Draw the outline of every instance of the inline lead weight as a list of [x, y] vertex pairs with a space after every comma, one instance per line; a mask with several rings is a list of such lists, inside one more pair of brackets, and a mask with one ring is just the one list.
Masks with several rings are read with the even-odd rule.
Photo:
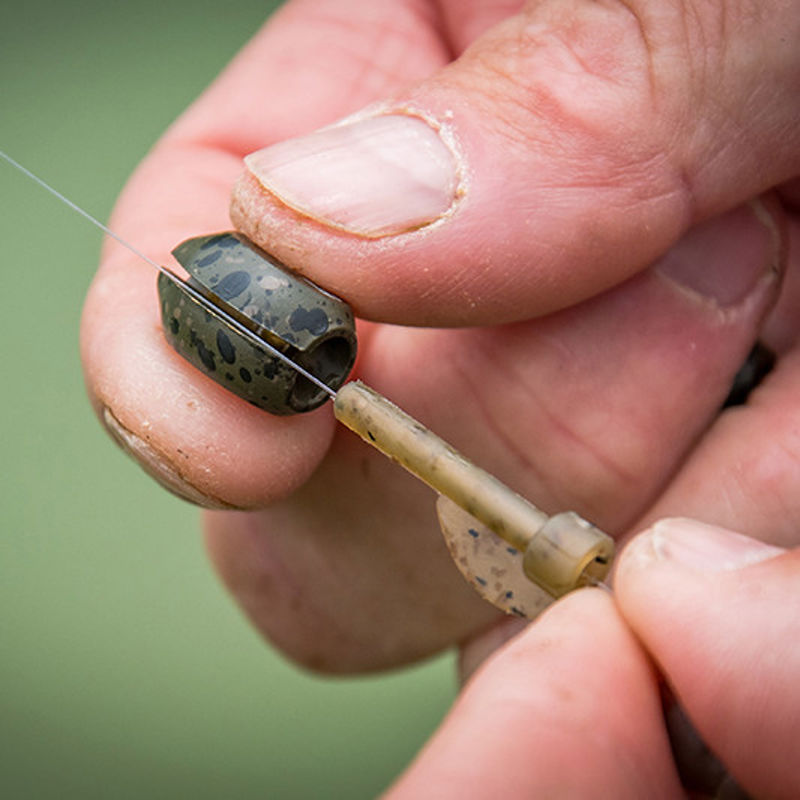
[[[177, 281], [163, 271], [158, 277], [158, 288], [165, 337], [173, 348], [200, 371], [239, 397], [272, 414], [285, 415], [310, 411], [324, 403], [346, 379], [355, 361], [357, 347], [354, 318], [348, 305], [295, 273], [236, 231], [187, 239], [173, 250], [173, 255], [190, 275], [189, 282]], [[230, 325], [231, 317], [240, 324], [235, 328]], [[306, 376], [314, 376], [317, 380], [311, 383]]]
[[528, 578], [556, 598], [574, 589], [603, 580], [610, 567], [614, 552], [614, 544], [611, 538], [573, 512], [566, 512], [550, 517], [487, 472], [473, 464], [451, 446], [388, 400], [359, 381], [352, 381], [340, 388], [334, 399], [334, 411], [337, 419], [374, 447], [398, 463], [494, 532], [515, 549], [523, 553], [523, 569]]

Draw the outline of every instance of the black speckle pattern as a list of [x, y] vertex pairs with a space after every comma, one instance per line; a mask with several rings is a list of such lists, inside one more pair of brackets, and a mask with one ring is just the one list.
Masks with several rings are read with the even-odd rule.
[[[331, 385], [340, 385], [352, 365], [356, 347], [352, 316], [345, 303], [322, 292], [236, 232], [187, 239], [173, 250], [174, 257], [189, 273], [191, 282], [202, 289], [212, 304], [246, 319], [256, 333], [278, 344], [292, 358], [308, 362], [310, 369]], [[272, 413], [283, 415], [311, 410], [326, 400], [325, 395], [312, 393], [298, 381], [295, 372], [197, 301], [192, 302], [179, 285], [159, 276], [162, 322], [166, 339], [181, 355], [211, 378], [242, 398]]]
[[209, 266], [216, 262], [222, 255], [222, 251], [218, 249], [199, 259], [195, 262], [196, 266], [200, 268], [204, 268]]
[[228, 301], [245, 291], [249, 287], [251, 280], [250, 275], [242, 269], [228, 274], [213, 288], [214, 292], [222, 299]]
[[315, 335], [319, 335], [323, 334], [328, 330], [329, 324], [328, 318], [322, 309], [316, 308], [308, 310], [301, 306], [295, 309], [292, 313], [289, 319], [289, 324], [294, 331], [298, 331], [306, 330]]
[[277, 373], [278, 369], [278, 365], [276, 361], [266, 361], [263, 366], [263, 375], [266, 379], [270, 380], [274, 379]]
[[217, 348], [222, 359], [229, 364], [233, 364], [236, 359], [236, 351], [234, 346], [225, 332], [220, 328], [217, 329], [216, 338]]
[[211, 372], [216, 371], [216, 364], [214, 355], [205, 345], [200, 339], [195, 336], [196, 345], [199, 357], [204, 366]]

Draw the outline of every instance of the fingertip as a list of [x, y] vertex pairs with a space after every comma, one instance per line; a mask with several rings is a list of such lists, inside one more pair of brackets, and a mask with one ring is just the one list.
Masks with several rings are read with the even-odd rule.
[[800, 633], [800, 620], [796, 615], [800, 551], [790, 552], [715, 526], [690, 520], [674, 519], [661, 521], [635, 539], [623, 554], [614, 584], [621, 613], [651, 655], [701, 735], [742, 785], [757, 796], [796, 797], [799, 787], [794, 772], [787, 768], [800, 724], [800, 701], [796, 678], [800, 665], [800, 649], [794, 645]]
[[663, 728], [658, 691], [650, 664], [615, 610], [613, 599], [605, 592], [589, 588], [565, 597], [487, 660], [470, 681], [447, 720], [406, 775], [401, 779], [391, 797], [420, 796], [424, 787], [446, 787], [451, 796], [607, 796], [612, 797], [677, 796], [679, 790]]
[[614, 571], [614, 590], [621, 612], [658, 659], [684, 655], [690, 642], [702, 650], [725, 645], [720, 635], [739, 606], [749, 616], [755, 610], [744, 603], [735, 587], [740, 580], [751, 580], [745, 573], [747, 567], [781, 555], [785, 550], [716, 526], [685, 518], [664, 518], [634, 537], [622, 550]]
[[195, 369], [170, 348], [161, 329], [154, 277], [136, 264], [128, 263], [105, 267], [96, 276], [85, 303], [81, 328], [81, 352], [87, 389], [97, 416], [112, 437], [143, 469], [172, 493], [204, 507], [249, 509], [262, 507], [295, 489], [307, 479], [324, 456], [336, 424], [328, 408], [304, 416], [276, 418], [238, 398]]

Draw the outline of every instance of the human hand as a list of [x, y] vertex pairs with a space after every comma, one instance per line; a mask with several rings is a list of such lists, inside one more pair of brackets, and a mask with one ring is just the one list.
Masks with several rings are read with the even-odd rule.
[[[676, 798], [691, 790], [693, 797], [744, 797], [732, 791], [734, 780], [754, 798], [795, 798], [800, 796], [800, 782], [795, 765], [800, 722], [800, 550], [789, 551], [685, 519], [662, 521], [634, 540], [621, 556], [613, 596], [594, 588], [566, 596], [481, 666], [466, 686], [444, 723], [388, 795], [393, 800], [434, 796], [438, 798], [551, 797]], [[675, 742], [682, 731], [667, 727], [662, 709], [662, 679], [679, 700], [698, 732], [723, 765], [691, 738]], [[685, 752], [673, 758], [670, 741]]]
[[[310, 131], [384, 97], [372, 112], [400, 125], [386, 146], [370, 121], [339, 130], [334, 163], [346, 167], [345, 176], [305, 161], [314, 183], [303, 183], [300, 167], [275, 167], [299, 148], [318, 153], [325, 140], [313, 137], [256, 158], [272, 192], [248, 173], [234, 194], [236, 225], [291, 266], [346, 298], [363, 318], [356, 374], [548, 511], [571, 508], [619, 536], [666, 514], [688, 514], [781, 543], [796, 541], [800, 508], [798, 485], [798, 269], [791, 263], [779, 298], [787, 241], [798, 229], [777, 198], [741, 205], [800, 172], [796, 99], [798, 18], [791, 4], [762, 5], [754, 12], [712, 2], [689, 7], [644, 2], [617, 6], [577, 3], [452, 3], [441, 6], [298, 1], [286, 6], [161, 141], [135, 174], [116, 208], [111, 226], [160, 261], [183, 238], [227, 228], [228, 197], [245, 153]], [[429, 492], [335, 425], [329, 409], [294, 418], [274, 418], [248, 406], [196, 372], [167, 347], [160, 330], [153, 272], [111, 242], [86, 304], [81, 348], [93, 403], [112, 433], [172, 490], [210, 507], [256, 509], [250, 513], [210, 512], [206, 519], [209, 550], [222, 576], [256, 625], [298, 661], [318, 668], [345, 671], [396, 665], [468, 638], [499, 619], [459, 578], [441, 541]], [[778, 353], [778, 367], [745, 408], [716, 415], [733, 377], [758, 334]], [[410, 169], [392, 170], [395, 182], [364, 180], [384, 173], [387, 151]], [[366, 144], [347, 148], [353, 131], [370, 133]], [[785, 185], [781, 201], [791, 210], [798, 194]], [[324, 210], [310, 208], [318, 198], [333, 198]]]

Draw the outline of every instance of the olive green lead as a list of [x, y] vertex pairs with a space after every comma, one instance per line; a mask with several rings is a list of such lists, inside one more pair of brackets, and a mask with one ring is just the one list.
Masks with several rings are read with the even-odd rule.
[[353, 314], [347, 304], [295, 273], [239, 233], [227, 232], [189, 239], [173, 249], [173, 255], [189, 274], [188, 284], [211, 302], [208, 308], [163, 273], [159, 275], [158, 286], [163, 329], [168, 342], [184, 358], [221, 385], [248, 402], [271, 413], [284, 415], [309, 411], [323, 404], [328, 394], [234, 328], [212, 309], [219, 308], [249, 329], [258, 338], [277, 349], [335, 391], [345, 382], [355, 360], [357, 346]]

